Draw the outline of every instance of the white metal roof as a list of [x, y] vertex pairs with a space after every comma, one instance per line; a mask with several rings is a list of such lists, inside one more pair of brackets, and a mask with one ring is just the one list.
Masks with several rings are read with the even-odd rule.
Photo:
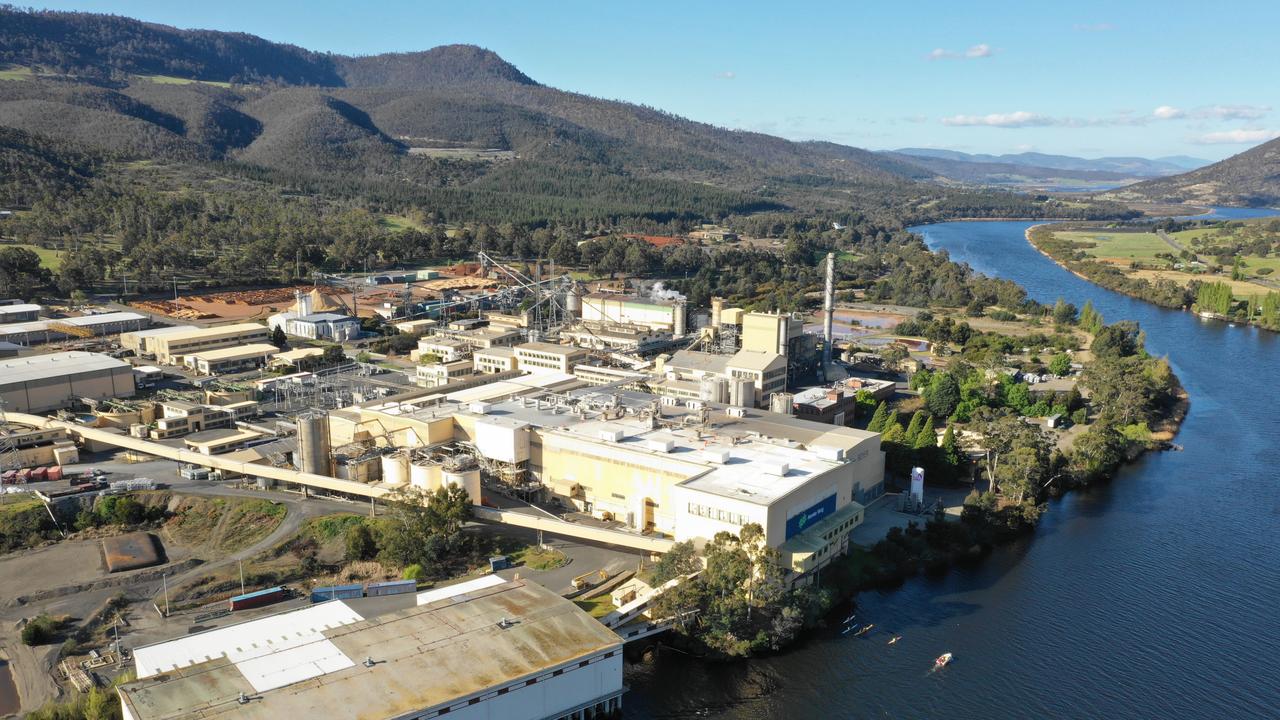
[[105, 313], [58, 319], [53, 321], [75, 326], [89, 326], [126, 321], [147, 320], [146, 316], [132, 312], [111, 312]]
[[26, 303], [19, 304], [0, 306], [0, 315], [34, 311], [38, 312], [43, 309], [41, 305], [35, 304]]
[[507, 581], [497, 575], [489, 574], [476, 579], [426, 591], [417, 594], [416, 605], [421, 606], [447, 599], [462, 596], [472, 592], [503, 584]]
[[359, 622], [365, 619], [340, 600], [311, 606], [136, 649], [134, 655], [138, 679], [143, 679], [224, 656], [234, 664], [256, 691], [263, 692], [353, 666], [355, 662], [324, 636], [323, 631]]
[[71, 351], [9, 359], [0, 362], [0, 384], [19, 383], [96, 371], [129, 368], [128, 363], [115, 359], [103, 354], [77, 351]]

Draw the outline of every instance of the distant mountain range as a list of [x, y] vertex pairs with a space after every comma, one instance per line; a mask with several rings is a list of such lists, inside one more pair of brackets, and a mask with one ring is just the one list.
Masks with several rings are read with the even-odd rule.
[[1239, 205], [1259, 207], [1280, 207], [1280, 139], [1276, 139], [1221, 161], [1183, 174], [1141, 182], [1107, 194], [1110, 197], [1129, 200], [1149, 200], [1224, 205]]
[[1180, 173], [1210, 164], [1210, 161], [1184, 156], [1174, 156], [1151, 159], [1136, 157], [1106, 157], [1093, 159], [1031, 152], [998, 155], [982, 154], [972, 154], [950, 150], [923, 148], [904, 148], [893, 152], [899, 155], [927, 159], [937, 159], [975, 164], [1031, 168], [1034, 173], [1040, 174], [1047, 170], [1093, 173], [1105, 173], [1114, 178], [1161, 177]]

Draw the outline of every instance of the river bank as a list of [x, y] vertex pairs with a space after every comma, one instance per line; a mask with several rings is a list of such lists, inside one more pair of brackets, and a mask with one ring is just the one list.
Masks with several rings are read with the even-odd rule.
[[[1093, 259], [1079, 251], [1079, 245], [1067, 239], [1058, 239], [1055, 228], [1061, 223], [1050, 222], [1033, 224], [1025, 229], [1024, 238], [1030, 247], [1068, 272], [1086, 281], [1115, 292], [1168, 309], [1190, 312], [1201, 318], [1250, 325], [1266, 330], [1280, 332], [1280, 326], [1264, 312], [1259, 316], [1256, 311], [1261, 304], [1276, 294], [1267, 288], [1257, 288], [1258, 292], [1250, 296], [1248, 302], [1232, 303], [1238, 305], [1233, 314], [1210, 312], [1196, 306], [1197, 299], [1192, 291], [1196, 286], [1194, 281], [1223, 283], [1225, 276], [1207, 275], [1203, 278], [1187, 276], [1192, 281], [1189, 287], [1187, 282], [1162, 276], [1161, 271], [1143, 270], [1154, 277], [1154, 282], [1132, 270], [1128, 272], [1115, 265]], [[1221, 215], [1224, 209], [1214, 208], [1209, 215]], [[1245, 217], [1264, 217], [1252, 214]], [[1177, 275], [1166, 271], [1164, 275]], [[1234, 289], [1238, 294], [1245, 291]]]

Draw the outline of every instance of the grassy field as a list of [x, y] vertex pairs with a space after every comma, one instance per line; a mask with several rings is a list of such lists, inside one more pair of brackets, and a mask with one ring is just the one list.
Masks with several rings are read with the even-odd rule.
[[514, 553], [511, 558], [513, 563], [517, 565], [523, 564], [524, 566], [534, 570], [548, 570], [560, 567], [567, 563], [567, 557], [558, 550], [548, 548], [544, 550], [534, 546], [529, 546]]
[[1059, 237], [1076, 242], [1091, 243], [1095, 246], [1084, 250], [1087, 254], [1104, 261], [1128, 262], [1134, 260], [1151, 262], [1156, 260], [1156, 253], [1176, 253], [1171, 246], [1152, 233], [1090, 232], [1058, 232]]
[[226, 88], [231, 88], [231, 83], [227, 82], [201, 80], [159, 75], [134, 75], [133, 78], [137, 80], [148, 81], [158, 84], [171, 84], [182, 85], [198, 83]]
[[62, 260], [62, 255], [61, 251], [47, 249], [40, 246], [28, 244], [15, 244], [9, 245], [7, 244], [0, 247], [17, 247], [29, 249], [39, 257], [41, 265], [56, 273], [60, 268]]
[[22, 66], [8, 66], [0, 69], [0, 80], [18, 81], [31, 79], [34, 75], [31, 68]]
[[385, 214], [380, 218], [379, 223], [382, 227], [397, 231], [411, 229], [425, 232], [426, 228], [407, 217], [401, 215]]

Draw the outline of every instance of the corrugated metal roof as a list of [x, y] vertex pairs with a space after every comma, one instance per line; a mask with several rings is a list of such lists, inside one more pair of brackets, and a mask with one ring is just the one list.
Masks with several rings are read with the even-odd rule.
[[115, 359], [103, 354], [77, 351], [69, 351], [0, 361], [0, 384], [10, 384], [105, 370], [115, 370], [130, 367], [128, 363]]

